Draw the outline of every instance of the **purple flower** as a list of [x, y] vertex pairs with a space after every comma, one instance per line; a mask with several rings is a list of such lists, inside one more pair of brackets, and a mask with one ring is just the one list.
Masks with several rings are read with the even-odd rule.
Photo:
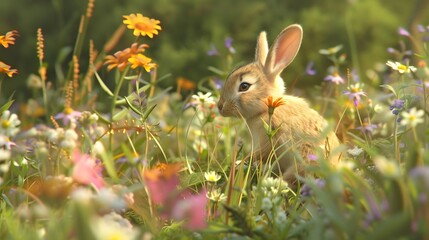
[[404, 108], [405, 100], [399, 99], [395, 99], [394, 102], [389, 108], [392, 112], [394, 115], [398, 115], [403, 109]]
[[220, 79], [216, 77], [215, 77], [212, 79], [215, 89], [219, 90], [222, 89], [222, 88], [224, 84], [224, 82]]
[[421, 33], [422, 33], [426, 32], [426, 28], [422, 25], [421, 24], [417, 25], [417, 30]]
[[81, 112], [73, 110], [72, 108], [68, 107], [66, 107], [63, 112], [57, 114], [54, 118], [57, 119], [62, 119], [64, 125], [68, 125], [69, 122], [74, 123], [75, 123], [77, 119], [81, 116]]
[[[300, 195], [303, 197], [309, 197], [313, 195], [313, 192], [312, 187], [307, 184], [304, 184], [300, 191]], [[316, 187], [320, 188], [324, 188], [326, 184], [325, 180], [321, 179], [315, 179], [314, 184], [315, 182]]]
[[357, 84], [350, 85], [348, 88], [348, 90], [343, 92], [344, 95], [348, 95], [350, 100], [352, 100], [353, 101], [355, 106], [358, 106], [359, 102], [361, 98], [361, 96], [366, 96], [366, 93], [362, 91], [362, 87], [360, 83], [355, 83]]
[[393, 53], [391, 54], [396, 53], [396, 49], [395, 49], [391, 47], [389, 47], [388, 49], [387, 47], [387, 52], [389, 53]]
[[206, 53], [210, 56], [220, 55], [219, 54], [219, 53], [215, 45], [213, 44], [211, 44], [211, 46], [210, 50]]
[[404, 36], [409, 37], [410, 35], [410, 33], [404, 28], [400, 27], [398, 30], [398, 34]]
[[229, 37], [225, 39], [225, 46], [229, 51], [230, 53], [235, 54], [236, 52], [236, 51], [232, 45], [233, 39], [230, 37]]
[[316, 74], [317, 72], [314, 68], [314, 61], [311, 61], [307, 64], [306, 69], [306, 74], [312, 76]]
[[363, 122], [362, 126], [357, 127], [356, 129], [357, 129], [363, 132], [364, 133], [369, 133], [371, 134], [374, 130], [375, 129], [377, 128], [377, 125], [374, 124], [364, 123]]
[[344, 83], [344, 79], [337, 73], [339, 72], [334, 72], [333, 74], [329, 75], [324, 78], [325, 81], [329, 81], [334, 83], [338, 85], [341, 83]]

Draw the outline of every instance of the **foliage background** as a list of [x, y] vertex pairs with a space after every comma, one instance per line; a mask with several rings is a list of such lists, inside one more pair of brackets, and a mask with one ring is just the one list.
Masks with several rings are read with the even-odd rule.
[[[346, 45], [344, 51], [354, 57], [352, 65], [358, 70], [373, 68], [375, 63], [384, 61], [388, 56], [385, 46], [397, 46], [397, 27], [406, 24], [405, 29], [415, 23], [425, 23], [429, 19], [427, 15], [429, 3], [425, 0], [410, 0], [406, 2], [382, 0], [327, 0], [323, 1], [309, 0], [295, 1], [273, 0], [264, 1], [252, 0], [223, 1], [215, 0], [166, 0], [150, 1], [134, 0], [124, 1], [104, 0], [95, 2], [96, 6], [89, 30], [89, 38], [94, 40], [96, 49], [101, 49], [116, 28], [121, 25], [122, 16], [134, 12], [140, 12], [148, 16], [154, 16], [161, 21], [163, 32], [153, 44], [149, 41], [151, 57], [156, 58], [160, 66], [160, 75], [171, 73], [173, 77], [162, 83], [166, 85], [174, 85], [176, 77], [185, 77], [196, 82], [209, 75], [208, 66], [217, 64], [222, 61], [216, 57], [210, 57], [206, 55], [212, 43], [220, 50], [226, 37], [234, 38], [234, 46], [237, 50], [236, 60], [247, 61], [253, 57], [256, 36], [261, 30], [266, 30], [270, 41], [288, 24], [299, 23], [303, 25], [305, 35], [300, 53], [295, 61], [284, 75], [287, 85], [295, 84], [294, 80], [299, 78], [298, 86], [318, 84], [325, 75], [326, 66], [315, 66], [320, 74], [310, 77], [303, 76], [306, 64], [310, 61], [320, 62], [322, 56], [316, 50], [342, 44]], [[86, 1], [38, 0], [0, 1], [0, 33], [15, 29], [19, 30], [20, 36], [13, 50], [0, 49], [0, 54], [13, 67], [21, 71], [13, 80], [4, 83], [3, 92], [7, 97], [19, 88], [14, 97], [18, 100], [25, 100], [26, 91], [25, 82], [30, 73], [36, 73], [38, 68], [36, 59], [35, 42], [37, 28], [40, 27], [44, 30], [46, 62], [53, 63], [57, 60], [60, 54], [59, 50], [67, 46], [73, 47], [78, 27], [80, 15], [86, 8]], [[131, 32], [126, 32], [119, 43], [110, 54], [117, 50], [124, 49], [133, 38]], [[49, 66], [48, 79], [55, 78], [54, 66]], [[88, 44], [85, 44], [83, 54], [87, 53]], [[100, 72], [105, 77], [106, 72]]]

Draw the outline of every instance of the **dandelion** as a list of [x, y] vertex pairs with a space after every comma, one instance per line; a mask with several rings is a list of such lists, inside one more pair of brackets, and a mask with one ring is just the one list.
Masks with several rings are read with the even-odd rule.
[[206, 181], [210, 182], [215, 183], [220, 180], [221, 176], [214, 171], [209, 171], [211, 172], [206, 172], [205, 171], [204, 176], [206, 180]]
[[403, 64], [399, 62], [395, 62], [389, 61], [385, 64], [390, 67], [394, 70], [399, 72], [401, 74], [413, 72], [414, 72], [418, 69], [416, 67], [412, 66], [403, 65]]
[[18, 36], [18, 31], [14, 30], [8, 32], [4, 35], [0, 35], [0, 43], [4, 48], [8, 48], [10, 44], [11, 45], [14, 45], [15, 43], [15, 37]]
[[131, 68], [134, 69], [138, 67], [142, 67], [148, 72], [150, 72], [150, 70], [156, 67], [156, 63], [152, 63], [152, 59], [147, 57], [144, 55], [140, 53], [139, 54], [133, 55], [128, 59], [128, 62], [131, 63]]
[[344, 95], [348, 95], [350, 100], [353, 100], [355, 106], [357, 107], [361, 98], [361, 96], [366, 96], [366, 94], [362, 89], [363, 85], [359, 83], [355, 83], [357, 84], [353, 84], [347, 87], [348, 90], [343, 92]]
[[326, 76], [324, 79], [325, 81], [329, 81], [334, 83], [338, 85], [345, 82], [344, 80], [336, 70], [335, 72], [330, 75]]
[[19, 72], [15, 69], [11, 69], [11, 66], [10, 66], [5, 63], [1, 61], [0, 62], [0, 73], [5, 73], [8, 77], [12, 77], [14, 75], [12, 74], [16, 74]]
[[12, 137], [16, 135], [19, 131], [19, 127], [20, 123], [21, 123], [16, 114], [12, 113], [8, 110], [6, 110], [1, 114], [0, 121], [0, 134], [4, 135], [7, 137]]
[[405, 126], [409, 126], [413, 128], [418, 124], [424, 122], [423, 115], [424, 117], [424, 111], [420, 109], [421, 110], [417, 110], [415, 107], [411, 109], [410, 108], [409, 112], [402, 112], [401, 117], [402, 115], [402, 121], [401, 119], [400, 124]]
[[134, 29], [133, 34], [135, 36], [146, 36], [146, 35], [151, 38], [153, 38], [153, 34], [158, 35], [158, 30], [161, 30], [161, 26], [157, 25], [161, 22], [160, 21], [155, 19], [150, 19], [146, 17], [141, 14], [129, 14], [131, 15], [126, 15], [122, 16], [124, 17], [123, 23], [127, 25], [127, 28], [132, 29]]
[[128, 61], [130, 57], [137, 54], [142, 53], [146, 50], [145, 49], [149, 47], [147, 44], [142, 44], [138, 45], [137, 43], [133, 43], [130, 48], [127, 48], [122, 51], [118, 51], [112, 55], [105, 56], [105, 60], [104, 65], [108, 65], [106, 70], [110, 71], [114, 68], [118, 68], [121, 72], [122, 71], [129, 65], [129, 61]]
[[383, 156], [378, 156], [374, 158], [374, 163], [376, 167], [380, 172], [382, 174], [386, 176], [387, 177], [393, 177], [393, 178], [401, 176], [400, 175], [400, 169], [398, 165], [395, 162], [391, 161], [390, 161]]

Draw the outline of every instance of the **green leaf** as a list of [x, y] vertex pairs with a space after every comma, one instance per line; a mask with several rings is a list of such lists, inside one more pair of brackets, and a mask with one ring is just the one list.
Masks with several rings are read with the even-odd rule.
[[397, 94], [395, 90], [391, 85], [385, 84], [384, 85], [380, 85], [380, 87], [384, 88], [392, 92], [395, 96], [396, 98], [397, 96]]
[[139, 111], [136, 107], [134, 107], [130, 101], [129, 101], [127, 97], [124, 98], [127, 104], [131, 109], [132, 110], [140, 116], [143, 116], [143, 113]]
[[[98, 75], [97, 71], [94, 71], [94, 73], [102, 89], [109, 95], [113, 97], [114, 95], [111, 91], [104, 83], [100, 76]], [[95, 67], [94, 68], [95, 70]]]
[[4, 104], [4, 105], [0, 107], [0, 113], [1, 113], [10, 108], [11, 105], [13, 104], [14, 100], [9, 100], [9, 101]]
[[210, 66], [209, 65], [208, 70], [218, 75], [222, 75], [221, 76], [225, 74], [224, 71], [221, 70], [217, 68]]

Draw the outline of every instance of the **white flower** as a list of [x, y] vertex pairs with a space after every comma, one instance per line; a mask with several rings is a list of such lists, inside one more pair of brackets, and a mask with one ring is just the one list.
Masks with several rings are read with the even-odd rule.
[[125, 219], [118, 214], [112, 212], [112, 213], [106, 215], [102, 217], [95, 220], [91, 226], [96, 239], [105, 240], [125, 240], [136, 239], [138, 235], [138, 230], [134, 229], [131, 223], [126, 219]]
[[424, 111], [420, 109], [420, 110], [415, 109], [417, 108], [413, 108], [408, 111], [410, 112], [402, 112], [402, 119], [400, 123], [401, 125], [413, 127], [414, 128], [417, 124], [425, 122], [424, 121], [423, 117], [424, 115]]
[[291, 189], [288, 187], [288, 183], [282, 179], [278, 178], [268, 177], [262, 181], [262, 190], [269, 196], [275, 195], [279, 193], [285, 193], [289, 191]]
[[217, 189], [214, 190], [209, 192], [207, 192], [207, 198], [214, 202], [220, 202], [226, 200], [227, 197], [226, 197], [224, 193], [222, 193]]
[[212, 108], [216, 105], [213, 97], [211, 92], [207, 92], [206, 94], [201, 93], [203, 92], [198, 92], [197, 95], [193, 95], [192, 98], [193, 102], [197, 104], [203, 108]]
[[219, 180], [220, 180], [221, 176], [214, 171], [209, 171], [211, 172], [206, 172], [205, 171], [204, 176], [206, 180], [206, 181], [215, 183], [216, 182]]
[[400, 169], [398, 165], [394, 162], [389, 160], [382, 156], [378, 156], [374, 158], [374, 163], [376, 167], [380, 172], [382, 174], [386, 176], [387, 177], [393, 177], [393, 178], [401, 176], [400, 175]]
[[403, 64], [399, 62], [395, 62], [389, 61], [385, 64], [388, 66], [402, 74], [405, 73], [415, 72], [417, 70], [416, 67], [412, 66], [403, 65]]
[[105, 152], [105, 150], [104, 146], [100, 141], [96, 141], [93, 146], [93, 151], [94, 153], [99, 155]]
[[4, 160], [8, 160], [11, 156], [11, 152], [9, 150], [1, 149], [0, 147], [0, 161]]
[[3, 112], [0, 118], [0, 134], [2, 134], [8, 137], [12, 137], [18, 133], [19, 129], [18, 127], [20, 124], [21, 123], [16, 114], [10, 114], [12, 113], [8, 110], [7, 110]]
[[360, 155], [363, 151], [363, 149], [362, 148], [358, 148], [356, 145], [353, 149], [349, 149], [348, 148], [347, 153], [350, 155], [354, 157], [356, 157]]

